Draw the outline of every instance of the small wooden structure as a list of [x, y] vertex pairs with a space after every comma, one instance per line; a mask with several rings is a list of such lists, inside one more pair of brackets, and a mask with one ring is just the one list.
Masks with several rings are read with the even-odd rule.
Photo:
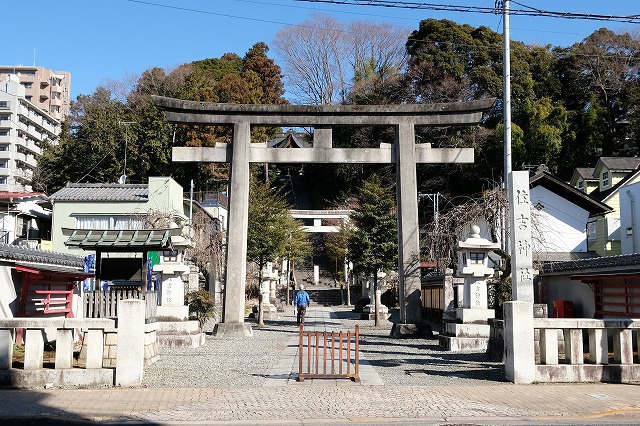
[[305, 332], [302, 323], [300, 329], [299, 352], [299, 381], [303, 383], [306, 378], [348, 378], [356, 382], [360, 382], [359, 373], [359, 328], [357, 324], [354, 332]]

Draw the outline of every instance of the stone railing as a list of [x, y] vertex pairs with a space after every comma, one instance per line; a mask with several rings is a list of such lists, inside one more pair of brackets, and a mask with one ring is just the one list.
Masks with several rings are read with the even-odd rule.
[[[638, 343], [638, 331], [640, 327], [640, 320], [633, 320], [561, 318], [535, 318], [533, 322], [535, 331], [539, 333], [540, 361], [536, 365], [536, 381], [543, 382], [611, 382], [626, 383], [640, 381], [640, 362], [636, 359], [634, 364], [634, 340]], [[564, 346], [564, 360], [559, 355], [561, 346]]]
[[[0, 319], [0, 386], [23, 388], [52, 386], [65, 387], [141, 386], [145, 361], [149, 358], [157, 359], [156, 324], [145, 324], [145, 303], [141, 300], [123, 300], [119, 302], [118, 320], [110, 319], [38, 318], [18, 318]], [[18, 329], [22, 329], [25, 340], [22, 368], [14, 363], [14, 337]], [[78, 361], [74, 359], [74, 333], [83, 333], [83, 354]], [[45, 362], [45, 341], [55, 341], [55, 354], [53, 361]]]

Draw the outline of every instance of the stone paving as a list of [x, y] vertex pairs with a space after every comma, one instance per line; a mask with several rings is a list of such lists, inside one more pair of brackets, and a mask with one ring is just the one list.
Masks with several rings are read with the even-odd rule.
[[281, 312], [281, 319], [260, 327], [254, 326], [254, 336], [250, 338], [218, 338], [208, 335], [206, 345], [199, 348], [162, 350], [160, 361], [146, 368], [143, 388], [135, 389], [68, 389], [0, 390], [0, 417], [25, 424], [47, 418], [50, 425], [60, 421], [82, 424], [110, 423], [165, 424], [308, 424], [322, 422], [365, 424], [384, 422], [415, 422], [419, 424], [552, 424], [613, 421], [618, 424], [640, 424], [640, 396], [637, 385], [595, 384], [516, 385], [504, 381], [503, 365], [485, 361], [483, 355], [468, 353], [449, 353], [439, 349], [435, 338], [394, 339], [388, 336], [392, 322], [386, 321], [378, 329], [369, 321], [362, 321], [345, 308], [327, 308], [312, 306], [305, 328], [319, 330], [352, 330], [359, 324], [361, 336], [361, 380], [358, 384], [347, 379], [319, 379], [296, 382], [298, 330], [292, 312]]

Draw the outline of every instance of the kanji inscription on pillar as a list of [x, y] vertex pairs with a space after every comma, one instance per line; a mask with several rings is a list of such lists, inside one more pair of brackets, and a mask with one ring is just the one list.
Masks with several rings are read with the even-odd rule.
[[531, 216], [531, 206], [529, 192], [529, 175], [527, 171], [516, 171], [511, 173], [509, 194], [511, 221], [510, 245], [511, 249], [512, 284], [512, 294], [513, 300], [534, 302], [533, 282], [532, 249]]

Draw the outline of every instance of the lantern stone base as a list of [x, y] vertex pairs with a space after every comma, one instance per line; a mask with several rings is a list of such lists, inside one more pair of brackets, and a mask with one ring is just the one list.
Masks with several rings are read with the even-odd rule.
[[158, 306], [158, 329], [156, 333], [157, 341], [159, 347], [172, 348], [176, 347], [197, 348], [205, 343], [205, 335], [200, 328], [198, 321], [192, 320], [188, 320], [188, 306]]
[[[373, 304], [367, 304], [363, 309], [360, 319], [365, 320], [375, 320], [376, 316], [375, 305]], [[387, 320], [390, 316], [387, 306], [383, 305], [384, 304], [379, 304], [378, 309], [380, 319]]]
[[446, 323], [443, 334], [439, 336], [439, 345], [446, 350], [455, 351], [461, 351], [465, 350], [474, 351], [486, 351], [489, 342], [490, 330], [490, 326], [486, 324], [470, 324]]
[[465, 308], [456, 308], [456, 316], [458, 320], [462, 320], [462, 324], [487, 324], [489, 318], [495, 318], [495, 309], [487, 309]]
[[253, 336], [253, 332], [250, 324], [242, 322], [244, 323], [218, 323], [214, 326], [213, 335], [219, 337], [248, 337]]
[[[263, 320], [279, 320], [280, 316], [277, 310], [276, 306], [270, 303], [265, 303], [263, 302], [262, 306], [262, 310]], [[257, 320], [258, 314], [258, 308], [256, 305], [254, 315]]]
[[422, 338], [433, 338], [434, 336], [433, 332], [429, 324], [419, 324], [395, 323], [392, 327], [390, 334], [391, 337], [396, 338], [409, 338], [413, 337]]
[[157, 307], [157, 321], [188, 321], [189, 317], [189, 306], [164, 306], [162, 305]]

